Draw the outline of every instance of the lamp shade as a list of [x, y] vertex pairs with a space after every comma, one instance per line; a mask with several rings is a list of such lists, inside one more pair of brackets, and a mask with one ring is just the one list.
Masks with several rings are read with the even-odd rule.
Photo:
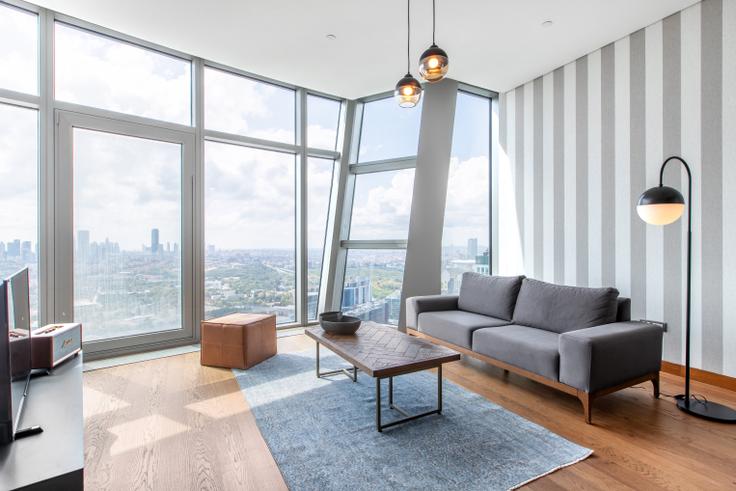
[[440, 81], [444, 78], [448, 71], [449, 65], [449, 59], [447, 54], [444, 50], [433, 44], [431, 47], [424, 51], [420, 59], [419, 72], [421, 77], [425, 80], [431, 83]]
[[679, 219], [683, 212], [685, 207], [685, 199], [679, 191], [671, 187], [659, 185], [661, 186], [648, 189], [640, 196], [637, 207], [637, 212], [641, 219], [650, 224], [657, 225], [667, 225]]
[[395, 98], [401, 107], [406, 108], [411, 108], [416, 106], [421, 98], [422, 90], [423, 90], [421, 84], [408, 72], [396, 85], [394, 93]]

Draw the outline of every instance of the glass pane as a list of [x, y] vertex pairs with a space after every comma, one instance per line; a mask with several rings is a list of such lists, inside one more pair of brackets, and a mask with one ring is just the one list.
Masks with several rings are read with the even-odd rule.
[[334, 100], [316, 96], [308, 95], [307, 100], [307, 114], [308, 122], [307, 135], [309, 147], [333, 150], [336, 148], [341, 104]]
[[38, 326], [39, 291], [38, 286], [38, 173], [38, 114], [36, 110], [0, 104], [0, 278], [6, 278], [24, 267], [29, 267], [29, 286], [32, 326]]
[[205, 260], [205, 318], [211, 318], [235, 312], [274, 313], [279, 323], [295, 321], [295, 155], [211, 142], [205, 142], [205, 237], [207, 246]]
[[356, 179], [350, 233], [350, 239], [359, 240], [381, 239], [386, 240], [406, 240], [408, 236], [408, 229], [410, 217], [414, 177], [414, 169], [405, 169], [401, 170], [356, 175]]
[[413, 109], [401, 108], [392, 97], [370, 102], [364, 104], [358, 162], [365, 162], [411, 156], [415, 156], [417, 151], [422, 102]]
[[83, 323], [86, 340], [96, 340], [178, 329], [182, 327], [181, 190], [182, 148], [176, 144], [76, 128], [73, 133], [74, 193], [74, 315], [76, 321]]
[[38, 51], [38, 16], [33, 13], [11, 7], [0, 3], [0, 87], [6, 89], [25, 93], [38, 94], [38, 68], [39, 64]]
[[191, 124], [191, 62], [57, 22], [55, 26], [55, 96], [59, 100], [186, 125]]
[[369, 320], [381, 323], [398, 324], [401, 300], [401, 291], [406, 250], [373, 250], [351, 249], [348, 253], [342, 299], [342, 311], [348, 314], [356, 316], [364, 320]]
[[442, 273], [442, 292], [451, 294], [459, 291], [462, 272], [471, 271], [486, 274], [490, 273], [489, 257], [490, 223], [490, 167], [489, 163], [490, 139], [490, 99], [462, 92], [459, 92], [457, 98], [443, 236]]
[[207, 129], [293, 144], [295, 140], [295, 91], [212, 68], [205, 68], [205, 125]]
[[334, 161], [320, 158], [308, 158], [308, 180], [307, 184], [308, 202], [308, 282], [307, 303], [308, 319], [315, 319], [317, 314], [324, 250], [326, 229], [333, 175]]

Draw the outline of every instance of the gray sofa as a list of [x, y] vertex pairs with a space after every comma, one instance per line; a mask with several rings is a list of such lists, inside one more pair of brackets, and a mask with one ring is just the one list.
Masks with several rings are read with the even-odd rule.
[[630, 299], [620, 297], [615, 288], [586, 288], [557, 285], [522, 277], [504, 277], [464, 273], [459, 295], [436, 295], [407, 298], [406, 318], [407, 333], [430, 340], [578, 397], [582, 401], [586, 422], [591, 423], [591, 405], [594, 398], [646, 381], [652, 381], [655, 397], [659, 397], [659, 375], [661, 360], [663, 331], [658, 327], [630, 320]]

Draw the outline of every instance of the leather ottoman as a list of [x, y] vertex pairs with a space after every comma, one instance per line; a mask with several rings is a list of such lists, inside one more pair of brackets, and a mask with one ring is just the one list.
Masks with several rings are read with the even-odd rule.
[[201, 342], [200, 361], [202, 365], [221, 367], [247, 369], [276, 354], [277, 350], [276, 337], [276, 316], [272, 314], [255, 314], [237, 313], [201, 322]]

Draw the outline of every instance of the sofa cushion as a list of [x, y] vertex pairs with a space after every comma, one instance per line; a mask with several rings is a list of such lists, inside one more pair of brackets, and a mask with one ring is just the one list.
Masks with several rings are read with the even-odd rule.
[[530, 279], [524, 279], [517, 300], [513, 318], [513, 323], [560, 333], [616, 322], [618, 305], [617, 300], [619, 291], [614, 288], [591, 288], [557, 285]]
[[506, 325], [508, 321], [469, 312], [457, 310], [453, 311], [446, 311], [424, 312], [419, 314], [418, 321], [418, 330], [432, 336], [462, 347], [471, 348], [472, 333], [477, 329]]
[[458, 307], [462, 310], [507, 320], [511, 320], [514, 312], [514, 308], [522, 282], [523, 276], [506, 277], [498, 276], [491, 276], [467, 272], [463, 274], [459, 295]]
[[559, 354], [558, 349], [559, 335], [549, 331], [518, 325], [509, 325], [487, 329], [480, 329], [473, 332], [472, 346], [473, 351], [526, 370], [550, 379], [558, 380], [559, 370]]

